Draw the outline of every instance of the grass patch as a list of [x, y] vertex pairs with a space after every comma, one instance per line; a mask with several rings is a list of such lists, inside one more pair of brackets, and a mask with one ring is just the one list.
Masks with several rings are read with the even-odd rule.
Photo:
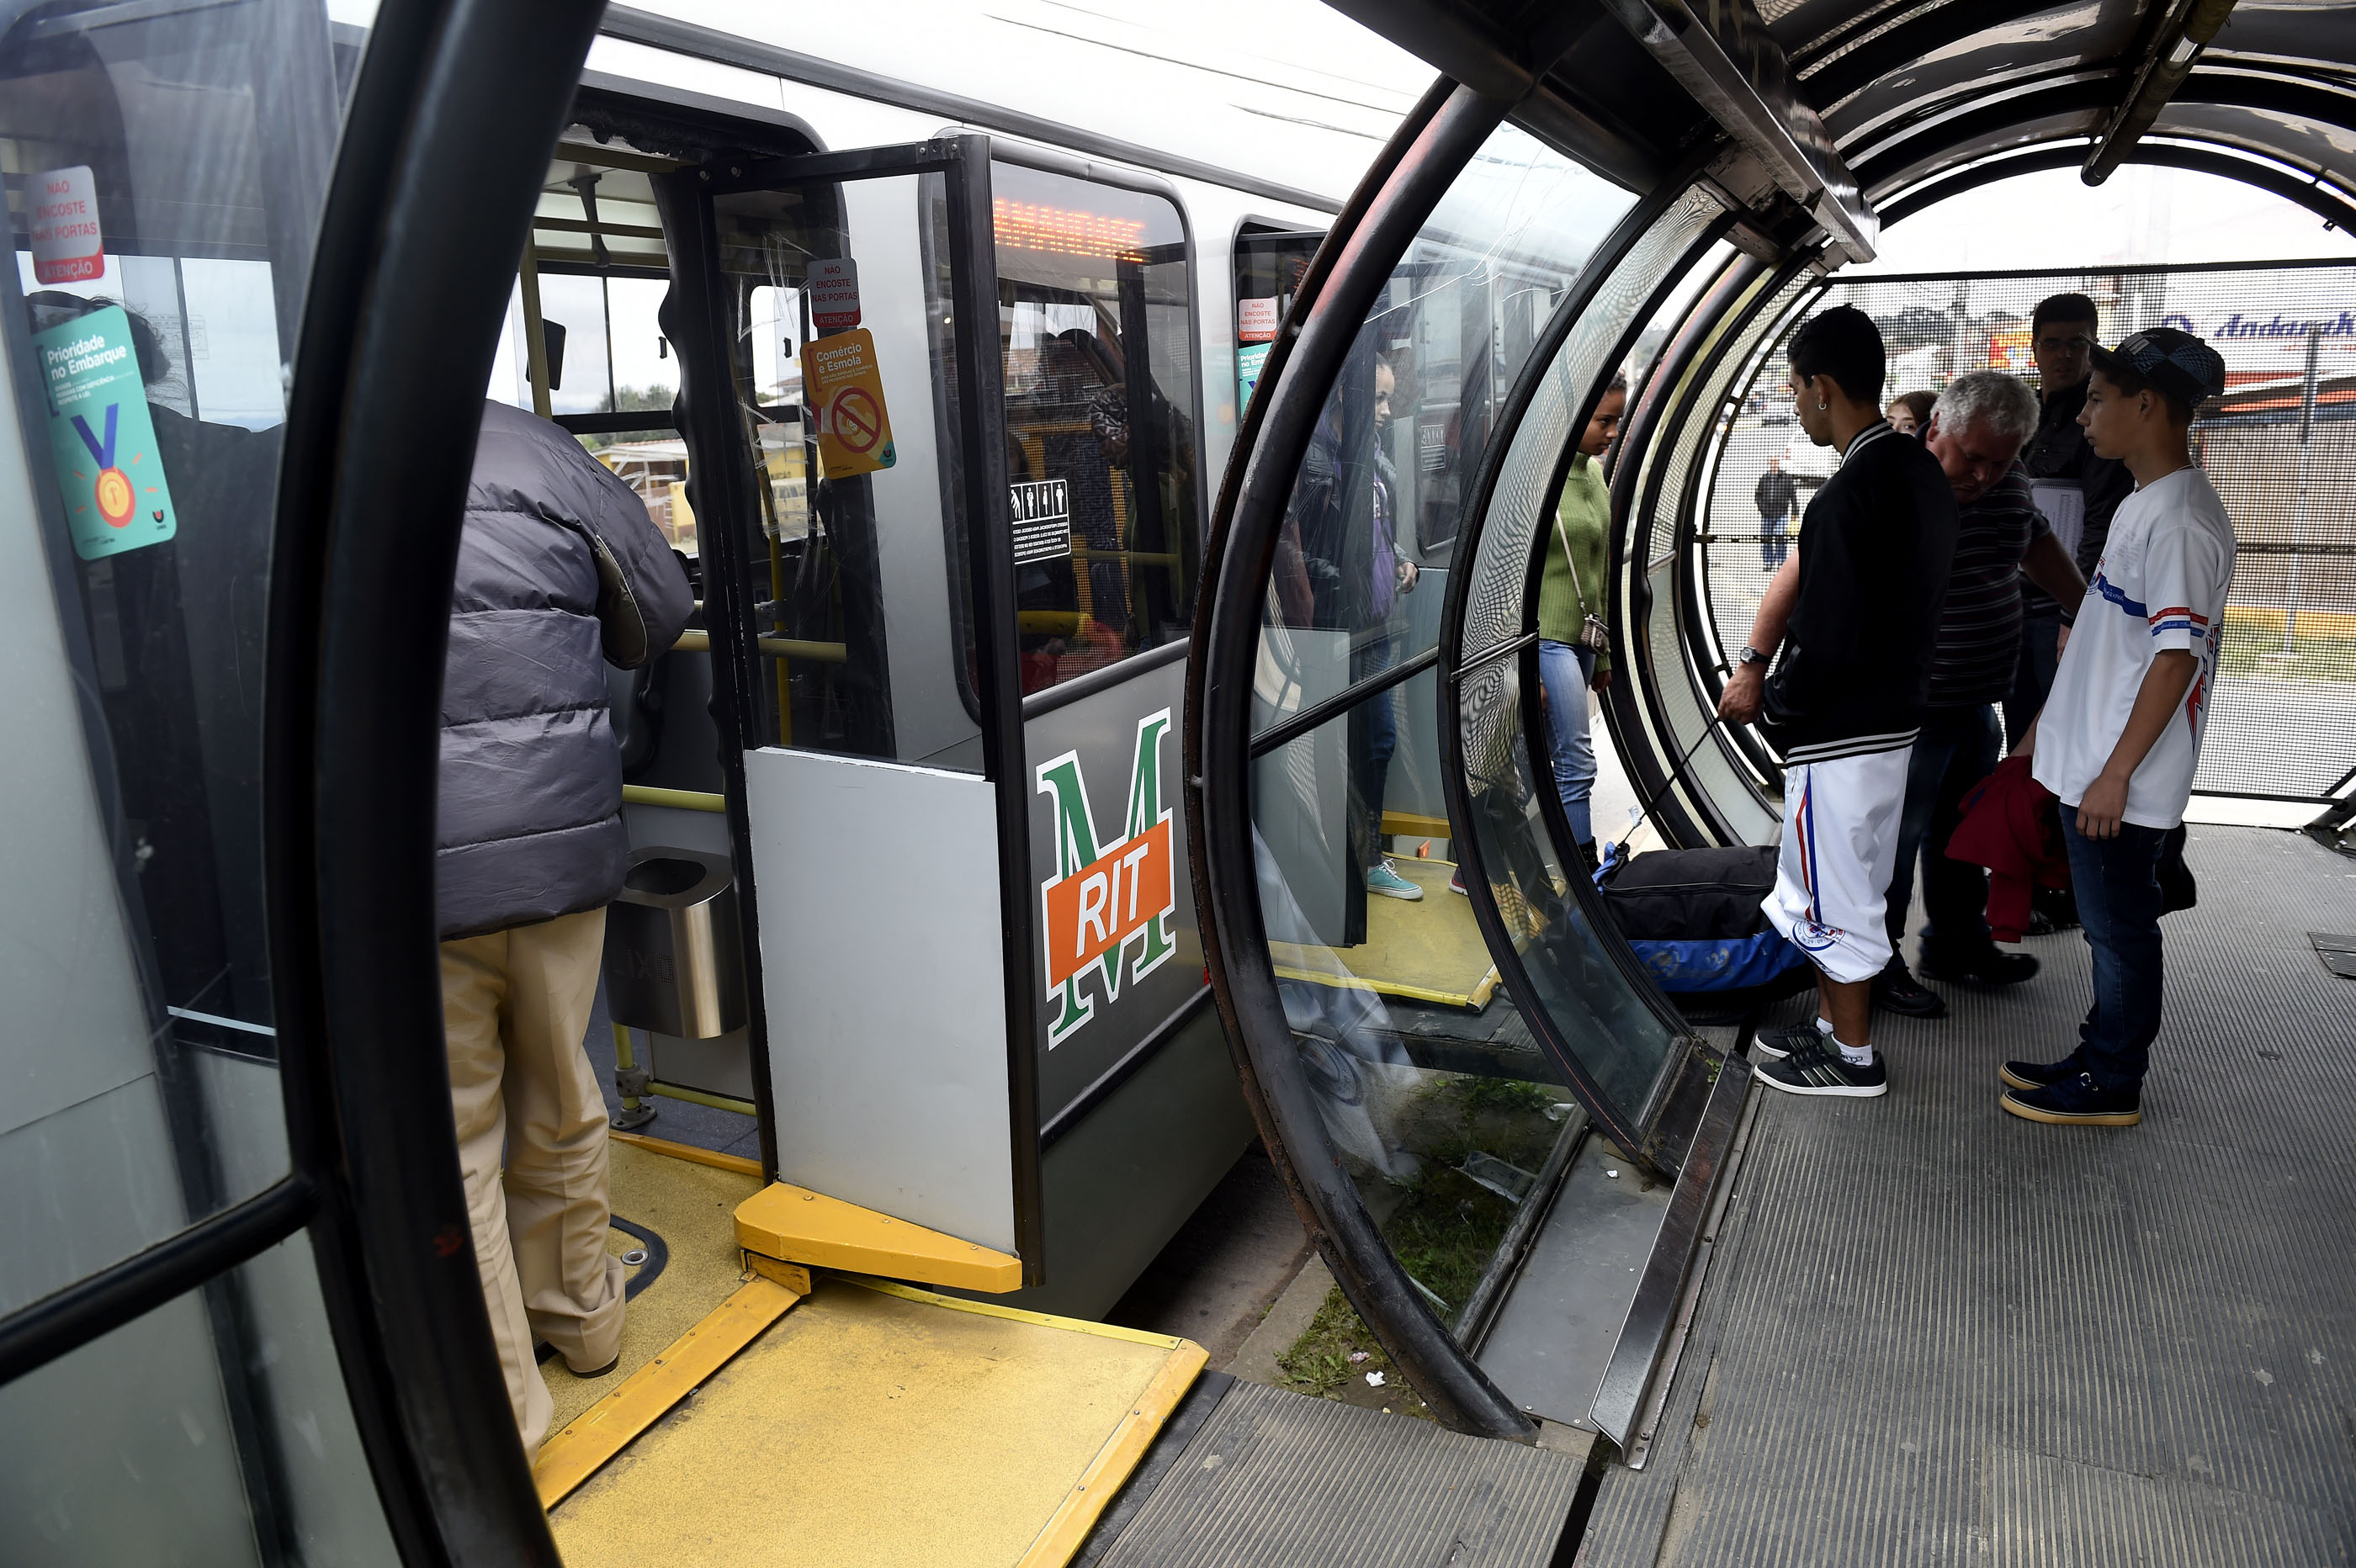
[[[2251, 676], [2303, 683], [2356, 683], [2356, 635], [2312, 635], [2302, 629], [2293, 639], [2289, 655], [2284, 656], [2279, 616], [2272, 628], [2230, 624], [2220, 655], [2220, 673], [2230, 676]], [[2300, 617], [2303, 629], [2312, 617]]]
[[[1301, 1394], [1431, 1420], [1430, 1413], [1352, 1308], [1339, 1286], [1333, 1287], [1310, 1325], [1291, 1348], [1279, 1356], [1280, 1386]], [[1381, 1373], [1385, 1385], [1378, 1388], [1366, 1383], [1366, 1373]]]
[[1464, 1307], [1515, 1214], [1516, 1205], [1463, 1174], [1460, 1168], [1474, 1152], [1484, 1153], [1535, 1174], [1540, 1170], [1561, 1128], [1544, 1111], [1567, 1095], [1550, 1086], [1504, 1077], [1451, 1077], [1435, 1087], [1401, 1121], [1401, 1131], [1422, 1158], [1422, 1171], [1382, 1225], [1384, 1237], [1408, 1274], [1444, 1304], [1435, 1308], [1445, 1320]]

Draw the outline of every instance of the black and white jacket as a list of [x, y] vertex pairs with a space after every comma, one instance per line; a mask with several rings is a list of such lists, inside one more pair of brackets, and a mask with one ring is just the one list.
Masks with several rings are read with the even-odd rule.
[[1957, 531], [1958, 506], [1939, 464], [1922, 443], [1877, 421], [1852, 439], [1837, 471], [1805, 508], [1798, 541], [1799, 595], [1775, 668], [1766, 683], [1762, 728], [1790, 763], [1809, 763], [1903, 748], [1915, 740], [1926, 704], [1931, 667]]

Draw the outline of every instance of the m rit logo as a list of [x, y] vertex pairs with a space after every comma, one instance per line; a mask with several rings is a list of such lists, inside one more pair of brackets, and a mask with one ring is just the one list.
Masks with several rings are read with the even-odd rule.
[[1173, 814], [1165, 804], [1160, 752], [1172, 726], [1172, 710], [1166, 707], [1138, 721], [1122, 837], [1108, 845], [1099, 839], [1076, 752], [1068, 752], [1037, 767], [1035, 786], [1053, 802], [1055, 873], [1042, 884], [1046, 988], [1051, 1003], [1047, 1042], [1051, 1050], [1095, 1018], [1095, 988], [1108, 1003], [1118, 1000], [1124, 980], [1143, 980], [1174, 953]]

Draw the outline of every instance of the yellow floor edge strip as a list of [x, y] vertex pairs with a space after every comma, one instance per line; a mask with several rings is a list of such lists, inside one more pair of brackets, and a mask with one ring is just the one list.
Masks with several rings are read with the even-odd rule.
[[1315, 971], [1278, 964], [1272, 965], [1273, 972], [1280, 977], [1335, 987], [1364, 991], [1462, 1008], [1476, 1005], [1470, 995], [1442, 991], [1389, 981], [1342, 975], [1328, 971]]
[[1207, 1350], [1183, 1339], [1145, 1389], [1130, 1415], [1123, 1419], [1022, 1558], [1017, 1568], [1062, 1568], [1068, 1563], [1208, 1362]]
[[755, 1276], [683, 1337], [543, 1445], [532, 1466], [535, 1484], [544, 1509], [552, 1509], [626, 1445], [730, 1360], [803, 1297], [767, 1276]]
[[758, 1161], [644, 1135], [616, 1130], [608, 1133], [610, 1138], [650, 1153], [723, 1170], [757, 1177], [764, 1174]]
[[945, 1308], [1174, 1350], [1191, 1344], [1182, 1338], [1094, 1321], [1060, 1317], [995, 1304], [946, 1296], [886, 1279], [845, 1273], [831, 1273], [829, 1276], [877, 1292]]

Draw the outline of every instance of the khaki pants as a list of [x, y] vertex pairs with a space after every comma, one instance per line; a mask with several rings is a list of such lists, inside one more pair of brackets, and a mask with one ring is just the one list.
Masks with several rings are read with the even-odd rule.
[[606, 1249], [610, 1209], [606, 1110], [583, 1041], [594, 1004], [605, 914], [602, 909], [440, 945], [448, 1061], [459, 1151], [480, 1272], [510, 1402], [528, 1455], [538, 1448], [552, 1418], [552, 1403], [533, 1354], [534, 1335], [546, 1339], [576, 1372], [602, 1369], [617, 1355], [623, 1325], [625, 1271]]

